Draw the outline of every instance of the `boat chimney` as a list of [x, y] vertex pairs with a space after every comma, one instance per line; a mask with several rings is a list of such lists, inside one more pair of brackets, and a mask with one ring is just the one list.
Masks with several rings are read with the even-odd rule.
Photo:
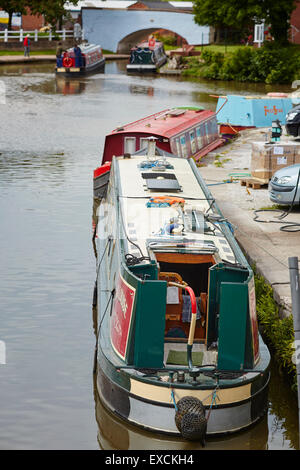
[[153, 136], [152, 136], [148, 138], [148, 148], [147, 159], [150, 160], [155, 160], [156, 158], [156, 142], [157, 138]]

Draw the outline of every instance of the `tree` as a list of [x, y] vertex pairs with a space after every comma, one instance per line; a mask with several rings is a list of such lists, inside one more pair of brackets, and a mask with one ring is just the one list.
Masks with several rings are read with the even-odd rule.
[[[32, 14], [43, 15], [47, 23], [54, 25], [63, 18], [66, 12], [64, 7], [65, 3], [65, 0], [0, 0], [0, 6], [4, 11], [8, 13], [9, 17], [8, 29], [11, 29], [12, 21], [12, 17], [13, 13], [18, 13], [24, 14], [28, 13], [28, 8]], [[71, 3], [75, 5], [78, 3], [78, 0], [75, 0]]]
[[266, 24], [271, 24], [271, 34], [277, 42], [283, 43], [287, 43], [288, 39], [288, 34], [290, 26], [290, 17], [299, 0], [262, 0], [258, 3], [257, 0], [194, 0], [194, 19], [197, 24], [214, 26], [218, 28], [223, 27], [232, 27], [243, 28], [254, 23], [255, 20], [264, 20]]
[[13, 13], [17, 13], [18, 12], [22, 14], [26, 14], [26, 1], [24, 0], [0, 0], [0, 7], [9, 15], [8, 28], [10, 31], [12, 27], [12, 19]]
[[[46, 22], [54, 26], [57, 22], [61, 22], [63, 17], [66, 13], [64, 6], [66, 2], [63, 0], [28, 0], [27, 2], [28, 6], [33, 14], [42, 14], [44, 17]], [[72, 4], [75, 5], [78, 3], [78, 0], [72, 0]]]

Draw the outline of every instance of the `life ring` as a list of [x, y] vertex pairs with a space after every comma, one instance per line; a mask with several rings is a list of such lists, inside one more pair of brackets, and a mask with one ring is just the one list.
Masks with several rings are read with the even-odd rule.
[[288, 94], [279, 92], [271, 92], [267, 94], [267, 96], [274, 97], [280, 97], [287, 98], [288, 96]]
[[63, 60], [63, 66], [67, 68], [70, 68], [73, 64], [72, 58], [68, 57], [65, 57]]
[[156, 42], [155, 38], [150, 38], [148, 41], [149, 48], [150, 47], [154, 47]]
[[165, 202], [171, 205], [174, 204], [178, 203], [179, 204], [184, 204], [185, 202], [185, 200], [183, 198], [167, 196], [156, 196], [152, 198], [150, 198], [150, 202], [155, 203], [161, 203]]

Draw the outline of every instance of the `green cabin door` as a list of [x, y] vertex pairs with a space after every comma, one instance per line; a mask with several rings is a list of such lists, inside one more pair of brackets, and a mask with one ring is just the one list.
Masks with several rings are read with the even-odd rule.
[[251, 271], [246, 268], [233, 267], [222, 264], [218, 264], [210, 268], [208, 309], [207, 336], [207, 344], [208, 348], [213, 342], [218, 342], [218, 363], [217, 365], [219, 370], [242, 370], [245, 366], [245, 358], [246, 354], [248, 363], [247, 345], [248, 343], [248, 327], [249, 323], [248, 316], [248, 308], [249, 302], [248, 297], [248, 284], [251, 278]]

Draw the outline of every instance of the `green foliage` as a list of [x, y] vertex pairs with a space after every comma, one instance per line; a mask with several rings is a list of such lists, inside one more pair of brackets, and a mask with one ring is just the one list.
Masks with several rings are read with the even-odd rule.
[[162, 42], [164, 45], [169, 46], [176, 46], [177, 42], [177, 41], [176, 37], [171, 35], [167, 35], [163, 36], [156, 34], [155, 37], [158, 41]]
[[263, 334], [274, 352], [274, 356], [282, 371], [286, 371], [291, 380], [293, 390], [297, 390], [297, 374], [296, 367], [292, 360], [294, 349], [293, 345], [294, 341], [294, 337], [293, 320], [292, 315], [282, 318], [280, 318], [278, 305], [276, 303], [273, 297], [273, 292], [271, 286], [266, 283], [262, 276], [256, 275], [255, 277], [256, 299], [258, 321], [263, 330]]
[[[44, 15], [45, 21], [49, 23], [54, 25], [65, 15], [66, 11], [64, 7], [65, 3], [65, 0], [51, 0], [51, 2], [48, 0], [0, 0], [0, 7], [10, 15], [14, 13], [19, 12], [26, 15], [26, 9], [29, 8], [32, 14]], [[71, 3], [75, 5], [78, 3], [78, 0], [75, 0]]]
[[[241, 46], [231, 53], [225, 54], [204, 49], [199, 62], [188, 62], [188, 66], [187, 70], [192, 66], [195, 76], [211, 79], [220, 80], [229, 80], [257, 82], [263, 82], [268, 84], [281, 83], [290, 83], [299, 77], [300, 65], [300, 57], [299, 48], [294, 46], [282, 47], [277, 47], [273, 44], [258, 48], [253, 48], [249, 46]], [[189, 76], [193, 73], [187, 73]]]
[[254, 18], [260, 19], [264, 19], [265, 24], [271, 24], [271, 33], [275, 40], [283, 44], [287, 42], [290, 18], [292, 12], [296, 6], [296, 0], [266, 0], [259, 2], [256, 0], [243, 0], [243, 3], [239, 0], [194, 0], [194, 19], [197, 24], [204, 25], [205, 24], [216, 27], [236, 27], [237, 25], [242, 29], [254, 23]]

